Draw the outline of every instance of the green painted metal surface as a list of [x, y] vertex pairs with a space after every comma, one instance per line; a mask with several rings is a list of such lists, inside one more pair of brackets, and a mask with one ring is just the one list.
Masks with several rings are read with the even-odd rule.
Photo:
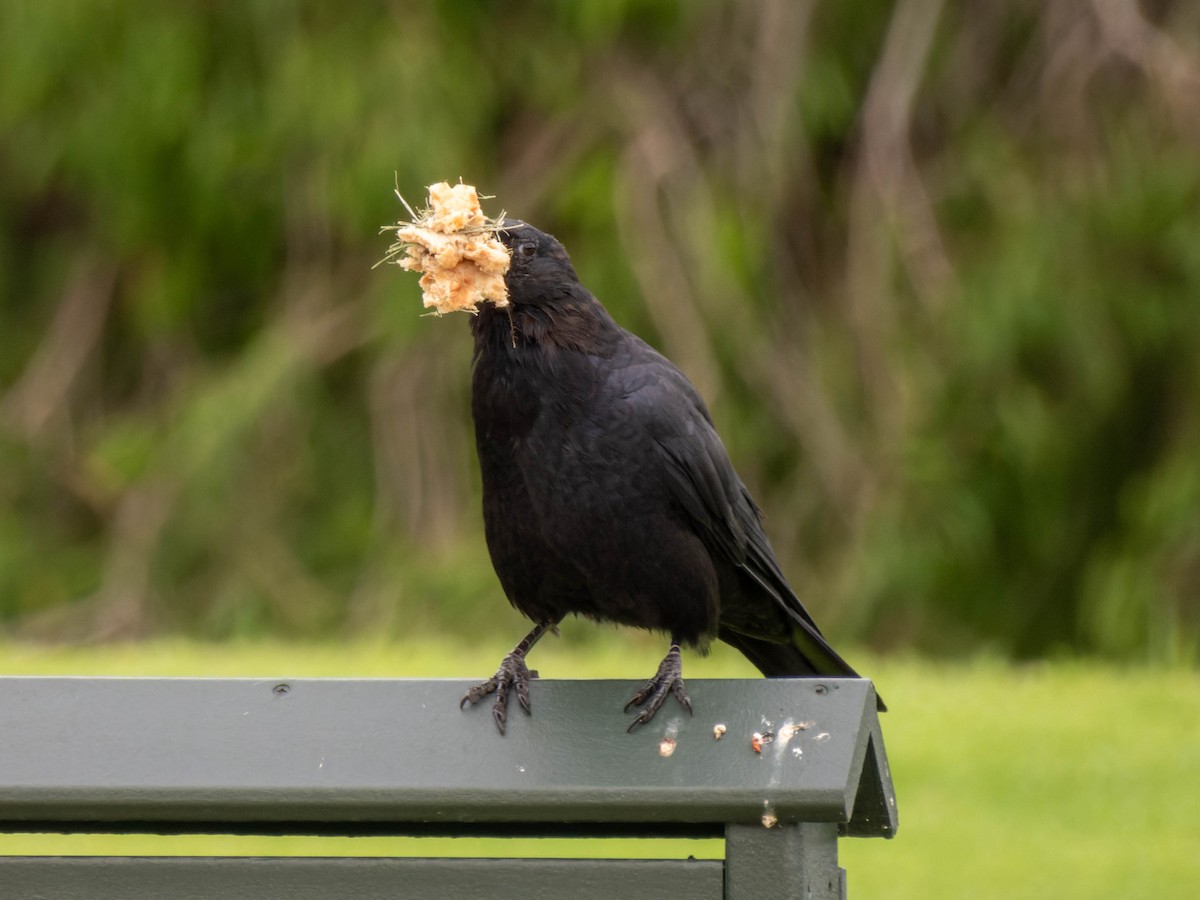
[[127, 831], [585, 835], [628, 834], [725, 836], [725, 861], [674, 860], [0, 858], [0, 896], [7, 900], [175, 900], [439, 898], [710, 898], [844, 898], [845, 877], [837, 862], [838, 835], [893, 836], [898, 822], [871, 683], [857, 679], [691, 681], [694, 717], [669, 704], [649, 726], [629, 736], [623, 704], [639, 682], [537, 681], [533, 686], [534, 716], [512, 714], [507, 738], [497, 735], [486, 707], [459, 711], [462, 681], [418, 680], [0, 678], [0, 829], [15, 831]]
[[[496, 733], [487, 708], [458, 709], [467, 681], [438, 680], [21, 678], [0, 678], [0, 820], [7, 829], [66, 828], [177, 830], [381, 831], [470, 833], [472, 826], [543, 823], [633, 833], [720, 834], [728, 822], [758, 823], [765, 812], [779, 821], [841, 822], [844, 833], [889, 836], [896, 830], [895, 805], [869, 682], [855, 678], [689, 681], [695, 715], [669, 703], [648, 727], [630, 736], [623, 704], [640, 683], [627, 681], [537, 681], [532, 686], [533, 716], [514, 711], [506, 738]], [[759, 753], [752, 748], [753, 734], [766, 735]]]
[[806, 900], [842, 900], [846, 897], [844, 869], [839, 868], [837, 850], [838, 829], [830, 823], [798, 823], [792, 826], [767, 829], [748, 825], [730, 825], [726, 833], [726, 884], [728, 894], [749, 898], [802, 898]]
[[431, 900], [438, 897], [459, 900], [492, 900], [518, 897], [524, 900], [664, 900], [668, 898], [719, 900], [724, 896], [722, 863], [718, 861], [461, 859], [364, 859], [138, 858], [116, 859], [78, 857], [74, 858], [0, 858], [0, 895], [7, 900], [295, 900]]

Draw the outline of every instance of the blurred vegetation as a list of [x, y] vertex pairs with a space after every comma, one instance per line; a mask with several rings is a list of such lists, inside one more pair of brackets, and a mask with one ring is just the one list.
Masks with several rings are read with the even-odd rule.
[[954, 653], [982, 647], [1021, 657], [1073, 651], [1187, 662], [1200, 657], [1200, 5], [1182, 0], [799, 2], [614, 2], [246, 3], [185, 5], [21, 0], [0, 5], [0, 618], [13, 636], [93, 640], [173, 631], [213, 637], [475, 629], [508, 613], [483, 550], [467, 402], [470, 343], [463, 318], [423, 319], [415, 279], [373, 266], [388, 244], [377, 228], [400, 215], [391, 186], [418, 200], [426, 183], [461, 177], [497, 198], [490, 203], [559, 235], [587, 283], [620, 319], [678, 361], [706, 395], [739, 468], [760, 500], [785, 567], [828, 631], [877, 645]]

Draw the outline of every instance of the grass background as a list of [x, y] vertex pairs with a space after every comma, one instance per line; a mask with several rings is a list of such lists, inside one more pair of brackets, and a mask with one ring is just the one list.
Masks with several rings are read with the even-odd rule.
[[[901, 826], [896, 840], [843, 840], [840, 853], [854, 897], [1091, 898], [1142, 896], [1191, 898], [1200, 879], [1200, 740], [1200, 674], [1167, 669], [1125, 668], [1067, 661], [1020, 666], [984, 658], [956, 663], [856, 656], [890, 702], [883, 724], [900, 806]], [[510, 647], [506, 636], [473, 640], [421, 636], [405, 642], [332, 644], [154, 642], [89, 648], [52, 648], [10, 645], [0, 649], [4, 674], [52, 674], [195, 676], [483, 677]], [[267, 838], [212, 836], [2, 835], [0, 854], [464, 855], [623, 856], [720, 856], [720, 841], [632, 841]], [[559, 640], [547, 640], [534, 652], [535, 665], [546, 678], [631, 677], [653, 670], [663, 649], [646, 636], [570, 623]], [[718, 646], [708, 658], [689, 657], [684, 665], [689, 677], [753, 677], [753, 670], [735, 653]]]

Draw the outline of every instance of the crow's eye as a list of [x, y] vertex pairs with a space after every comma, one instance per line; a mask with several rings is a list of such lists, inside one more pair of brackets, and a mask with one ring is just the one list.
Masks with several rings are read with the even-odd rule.
[[537, 246], [535, 242], [531, 241], [522, 241], [517, 244], [516, 249], [517, 254], [525, 258], [531, 258], [535, 256], [537, 251]]

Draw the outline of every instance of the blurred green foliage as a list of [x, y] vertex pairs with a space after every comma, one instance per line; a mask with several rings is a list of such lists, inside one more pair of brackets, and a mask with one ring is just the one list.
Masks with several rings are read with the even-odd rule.
[[388, 244], [377, 228], [400, 217], [392, 185], [416, 201], [429, 182], [460, 177], [565, 241], [585, 281], [622, 321], [675, 358], [706, 395], [740, 469], [760, 500], [785, 567], [829, 631], [876, 644], [954, 653], [984, 646], [1021, 657], [1075, 651], [1193, 662], [1200, 654], [1200, 96], [1200, 8], [1189, 2], [840, 3], [622, 2], [249, 3], [186, 5], [45, 0], [0, 4], [0, 617], [13, 635], [91, 640], [169, 630], [209, 636], [469, 629], [508, 616], [483, 548], [467, 404], [470, 347], [464, 319], [423, 319], [415, 279], [373, 266]]

